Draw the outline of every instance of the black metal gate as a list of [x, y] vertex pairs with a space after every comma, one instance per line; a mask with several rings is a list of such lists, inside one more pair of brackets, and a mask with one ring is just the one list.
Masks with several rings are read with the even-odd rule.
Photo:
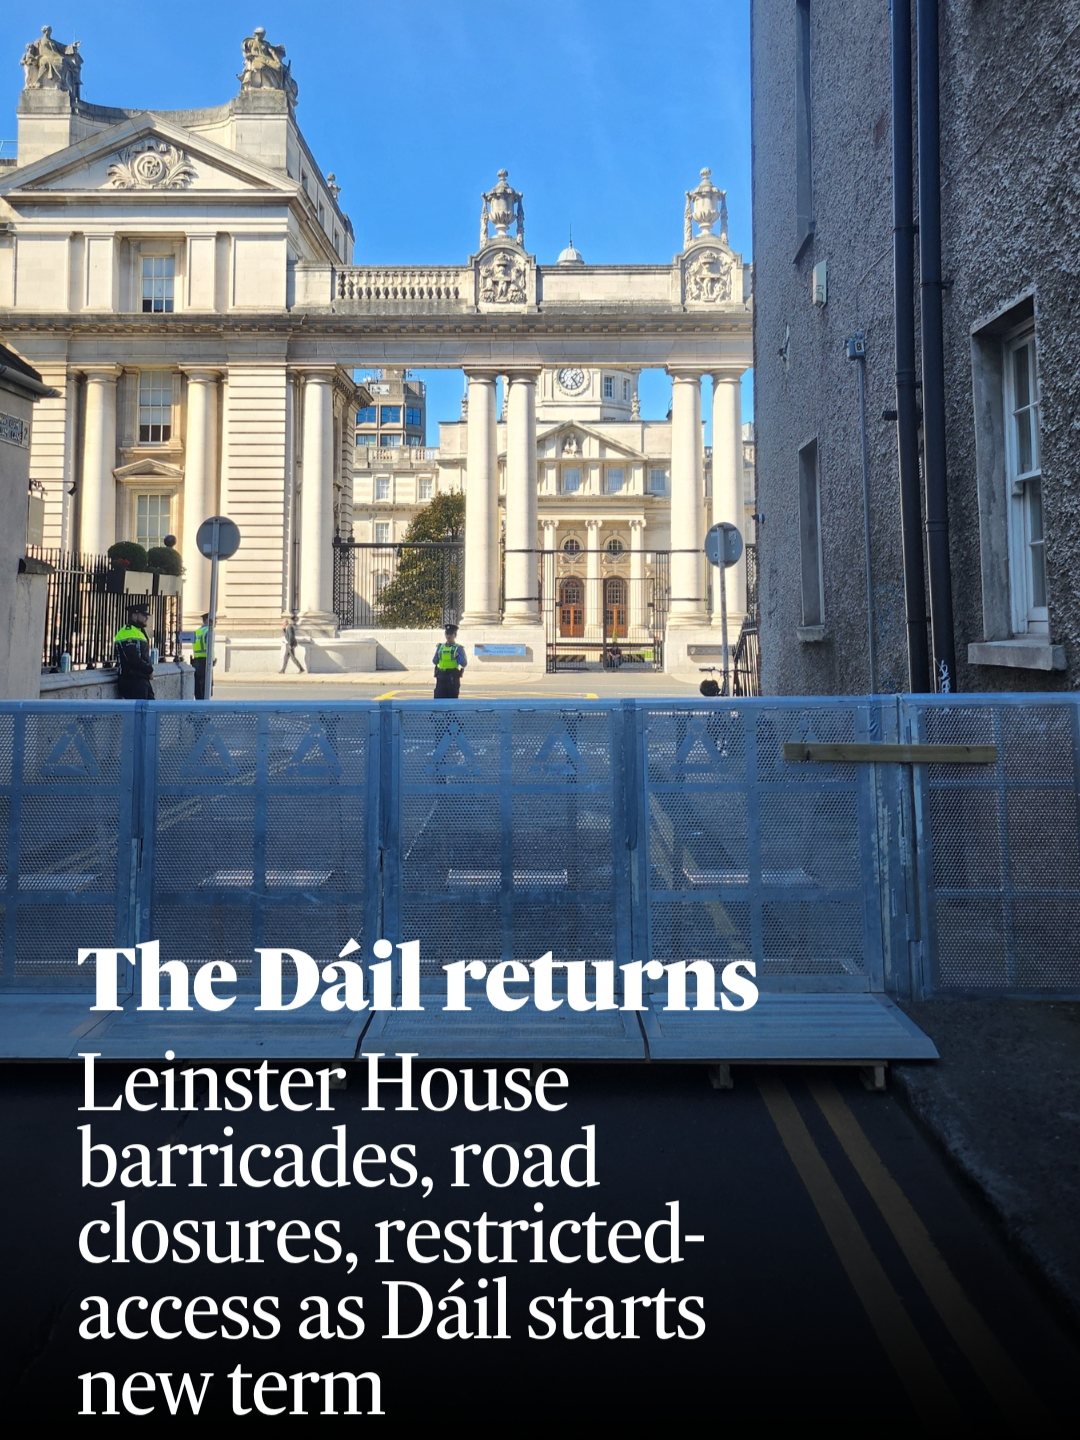
[[463, 609], [464, 543], [451, 541], [382, 544], [337, 538], [334, 543], [334, 607], [340, 628], [429, 629], [459, 623]]
[[662, 672], [664, 663], [664, 640], [670, 591], [668, 551], [642, 552], [639, 561], [627, 550], [565, 550], [541, 552], [540, 592], [546, 639], [546, 668], [549, 673], [567, 669], [610, 669], [634, 665]]

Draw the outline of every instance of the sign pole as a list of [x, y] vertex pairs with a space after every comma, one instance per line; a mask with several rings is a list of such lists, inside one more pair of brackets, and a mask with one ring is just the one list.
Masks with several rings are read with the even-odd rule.
[[211, 561], [211, 573], [206, 663], [204, 694], [207, 701], [212, 700], [214, 653], [218, 582], [219, 550], [219, 535], [220, 527], [218, 518], [214, 517], [212, 522], [213, 530]]
[[723, 668], [723, 695], [730, 696], [730, 661], [728, 619], [726, 588], [726, 566], [722, 564], [718, 567], [719, 575], [721, 610]]

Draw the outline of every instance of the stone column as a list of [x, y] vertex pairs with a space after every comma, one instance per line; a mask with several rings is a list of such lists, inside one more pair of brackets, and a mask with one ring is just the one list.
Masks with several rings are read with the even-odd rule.
[[[715, 372], [713, 376], [713, 432], [712, 465], [713, 486], [712, 523], [726, 522], [734, 524], [742, 534], [745, 528], [743, 485], [741, 398], [741, 374], [729, 372]], [[729, 625], [736, 634], [746, 612], [746, 563], [744, 550], [743, 558], [726, 572]], [[714, 578], [713, 624], [720, 625], [719, 576]]]
[[599, 552], [601, 519], [586, 519], [587, 540], [586, 545], [585, 626], [586, 638], [595, 640], [603, 637], [603, 605], [600, 556]]
[[535, 391], [539, 370], [513, 371], [509, 377], [506, 403], [507, 425], [506, 450], [506, 539], [504, 625], [538, 624], [537, 489]]
[[629, 627], [631, 637], [640, 638], [646, 632], [648, 620], [645, 589], [645, 567], [644, 534], [646, 523], [645, 518], [634, 518], [629, 521], [631, 541], [630, 564]]
[[187, 403], [181, 553], [185, 565], [183, 603], [185, 628], [191, 629], [198, 625], [209, 604], [210, 562], [202, 557], [196, 543], [196, 535], [201, 522], [218, 512], [217, 458], [218, 454], [218, 383], [221, 374], [217, 369], [185, 368], [187, 379]]
[[703, 458], [700, 373], [672, 370], [672, 448], [670, 526], [671, 538], [670, 575], [671, 593], [668, 623], [674, 626], [700, 626], [708, 623], [705, 602], [705, 590]]
[[466, 512], [465, 525], [465, 576], [463, 625], [476, 626], [499, 623], [498, 544], [499, 538], [498, 485], [498, 454], [495, 412], [496, 396], [496, 376], [494, 372], [466, 371], [468, 382]]
[[299, 600], [301, 618], [306, 628], [323, 631], [336, 629], [336, 618], [333, 612], [333, 563], [334, 429], [333, 420], [334, 372], [328, 369], [307, 371], [304, 375]]
[[116, 484], [113, 472], [116, 464], [116, 383], [121, 367], [108, 365], [86, 371], [86, 395], [80, 506], [79, 549], [87, 555], [103, 555], [116, 540]]

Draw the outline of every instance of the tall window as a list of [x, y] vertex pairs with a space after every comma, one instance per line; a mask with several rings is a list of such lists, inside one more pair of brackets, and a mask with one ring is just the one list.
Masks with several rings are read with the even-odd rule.
[[168, 370], [143, 370], [139, 376], [139, 400], [138, 431], [140, 444], [155, 444], [168, 442], [171, 438], [172, 376]]
[[814, 229], [812, 171], [811, 42], [811, 0], [796, 0], [796, 100], [795, 115], [796, 169], [796, 245], [799, 250]]
[[145, 255], [141, 257], [142, 277], [142, 313], [171, 313], [174, 308], [174, 284], [175, 258], [170, 255]]
[[390, 497], [390, 490], [391, 482], [389, 477], [377, 477], [375, 481], [375, 500], [389, 501]]
[[799, 450], [799, 496], [801, 572], [801, 625], [805, 628], [820, 627], [823, 623], [823, 585], [818, 462], [818, 449], [816, 439]]
[[1034, 330], [1029, 329], [1006, 340], [1004, 373], [1007, 440], [1006, 457], [1010, 502], [1010, 575], [1014, 633], [1048, 633], [1048, 617], [1041, 481], [1039, 380]]
[[374, 526], [374, 541], [376, 544], [385, 545], [390, 543], [390, 526], [389, 522], [376, 522]]
[[603, 379], [603, 397], [606, 399], [613, 399], [615, 394], [615, 379], [611, 376], [605, 376]]
[[171, 497], [165, 494], [139, 494], [135, 496], [135, 541], [145, 547], [160, 546], [164, 537], [170, 530]]
[[623, 401], [629, 401], [631, 397], [631, 384], [629, 379], [623, 379]]
[[606, 472], [606, 492], [609, 494], [615, 494], [622, 491], [624, 483], [624, 472], [622, 468], [615, 468], [609, 467]]
[[418, 500], [431, 500], [433, 493], [433, 481], [431, 477], [422, 477], [418, 478]]
[[577, 493], [581, 487], [581, 470], [578, 468], [565, 468], [562, 472], [562, 489], [563, 493]]
[[382, 405], [380, 408], [380, 424], [399, 424], [401, 421], [401, 406], [389, 405]]
[[652, 467], [649, 473], [649, 488], [651, 494], [666, 495], [668, 491], [668, 471], [664, 468]]

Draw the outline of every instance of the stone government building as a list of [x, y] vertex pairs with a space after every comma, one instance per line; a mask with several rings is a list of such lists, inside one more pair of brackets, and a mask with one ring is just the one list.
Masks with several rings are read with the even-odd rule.
[[[46, 545], [98, 555], [119, 537], [154, 543], [168, 530], [182, 537], [187, 623], [206, 607], [207, 567], [196, 554], [194, 530], [209, 513], [230, 514], [245, 540], [223, 575], [227, 666], [266, 666], [284, 614], [298, 612], [317, 668], [368, 668], [375, 644], [359, 634], [339, 634], [334, 607], [334, 539], [404, 530], [398, 502], [424, 503], [428, 463], [432, 489], [466, 490], [465, 621], [478, 641], [517, 626], [535, 665], [543, 644], [537, 589], [538, 552], [576, 539], [630, 571], [635, 553], [664, 551], [670, 562], [668, 665], [687, 668], [693, 644], [715, 644], [714, 613], [701, 546], [707, 522], [724, 517], [745, 528], [747, 511], [740, 381], [751, 360], [751, 270], [727, 245], [725, 200], [706, 172], [686, 198], [682, 252], [663, 265], [586, 265], [572, 248], [546, 268], [525, 250], [523, 202], [503, 172], [483, 203], [478, 251], [463, 264], [392, 268], [354, 265], [352, 226], [296, 125], [297, 86], [283, 51], [258, 30], [244, 41], [239, 93], [224, 106], [199, 111], [145, 112], [92, 105], [82, 98], [82, 55], [45, 31], [25, 52], [17, 157], [0, 164], [0, 337], [35, 367], [57, 395], [39, 405], [32, 437], [32, 473], [46, 493]], [[373, 368], [381, 390], [409, 367], [463, 369], [468, 383], [467, 419], [442, 426], [437, 459], [421, 444], [423, 425], [401, 423], [399, 446], [377, 425], [378, 447], [357, 447], [358, 418], [382, 402], [353, 375]], [[672, 375], [671, 422], [641, 422], [637, 412], [637, 375], [648, 366]], [[708, 455], [701, 439], [701, 385], [712, 376], [714, 444]], [[734, 576], [730, 605], [735, 632], [746, 609], [745, 570]], [[504, 419], [496, 419], [496, 381], [505, 383]], [[416, 478], [410, 492], [399, 489], [403, 470]], [[594, 617], [601, 600], [594, 587], [586, 606]]]

